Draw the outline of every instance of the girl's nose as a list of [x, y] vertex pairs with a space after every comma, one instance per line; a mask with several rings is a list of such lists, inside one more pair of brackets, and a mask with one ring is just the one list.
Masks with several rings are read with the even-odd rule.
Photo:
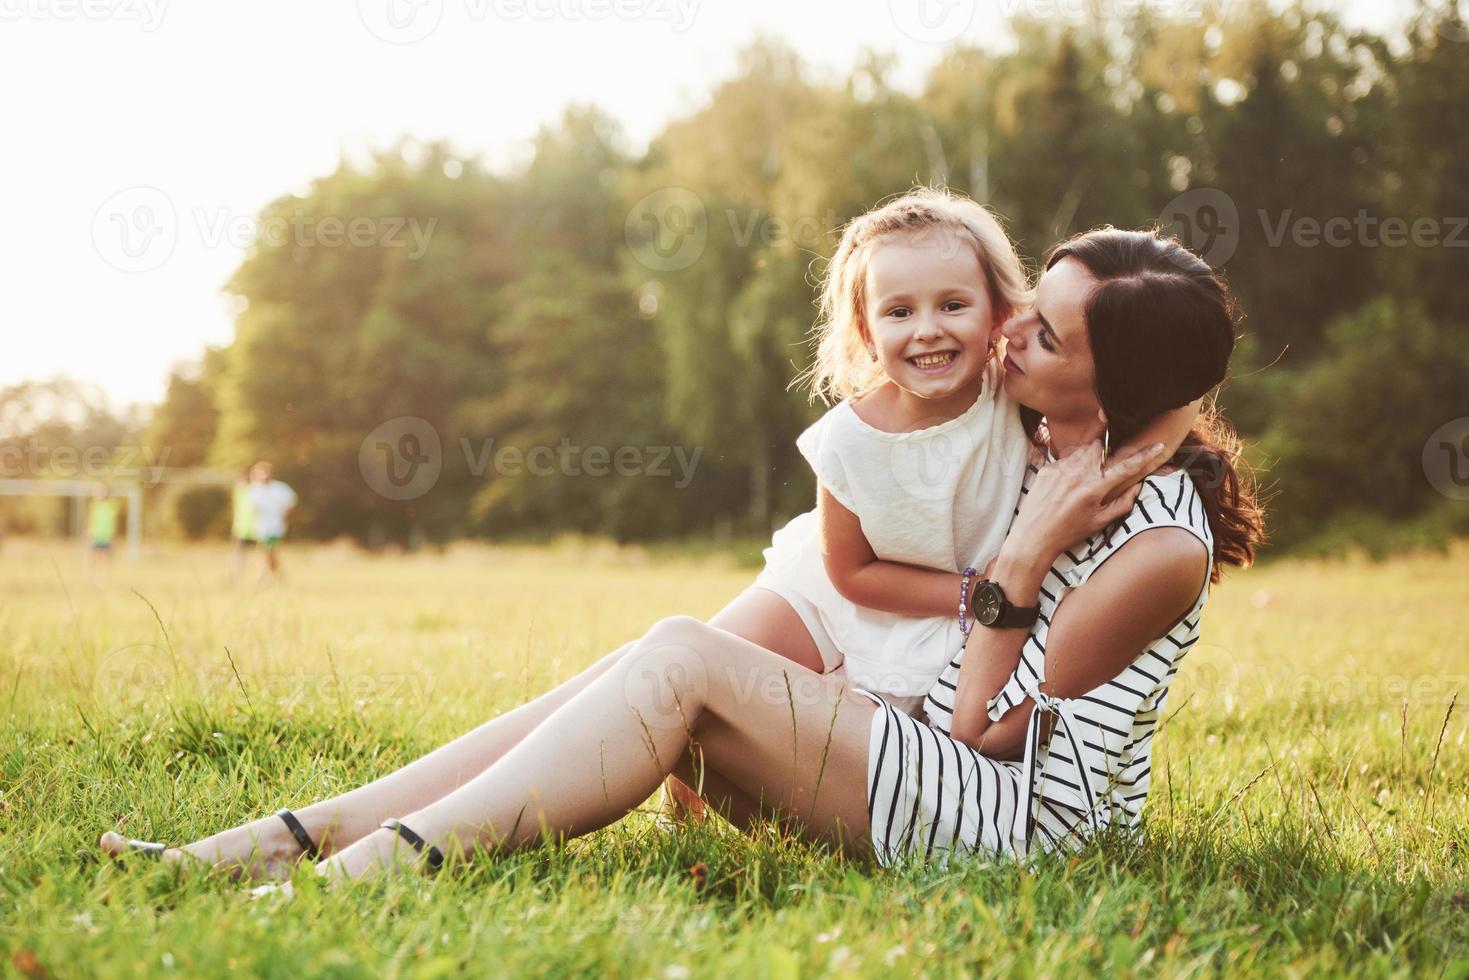
[[939, 326], [936, 317], [926, 314], [916, 314], [914, 318], [913, 336], [918, 339], [936, 339], [942, 336], [943, 332]]

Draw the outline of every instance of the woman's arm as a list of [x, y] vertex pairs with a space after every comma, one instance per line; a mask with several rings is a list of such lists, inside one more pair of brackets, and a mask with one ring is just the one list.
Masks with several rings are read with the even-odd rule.
[[[1081, 695], [1115, 677], [1147, 647], [1174, 627], [1196, 600], [1209, 572], [1209, 555], [1203, 543], [1191, 533], [1178, 527], [1162, 527], [1140, 532], [1123, 544], [1082, 586], [1069, 593], [1055, 611], [1047, 638], [1042, 693], [1067, 699]], [[986, 730], [978, 748], [991, 758], [1020, 758], [1034, 701], [1026, 697]]]
[[818, 486], [818, 515], [821, 531], [821, 546], [826, 571], [835, 588], [847, 599], [860, 606], [917, 618], [941, 616], [957, 616], [962, 574], [878, 559], [863, 532], [859, 518], [842, 504], [823, 486]]
[[[1136, 481], [1155, 467], [1166, 449], [1158, 444], [1145, 451], [1114, 456], [1106, 470], [1101, 469], [1101, 447], [1095, 444], [1041, 469], [1021, 505], [989, 577], [1003, 589], [1009, 601], [1018, 606], [1035, 606], [1046, 573], [1064, 548], [1099, 531], [1130, 511], [1140, 489]], [[991, 724], [986, 711], [987, 702], [999, 691], [1015, 667], [1029, 630], [976, 627], [969, 637], [955, 699], [955, 711], [951, 727], [953, 737], [991, 756], [1002, 749], [993, 741], [1004, 736], [1004, 729], [986, 737]], [[1121, 488], [1121, 492], [1109, 503], [1102, 502]]]

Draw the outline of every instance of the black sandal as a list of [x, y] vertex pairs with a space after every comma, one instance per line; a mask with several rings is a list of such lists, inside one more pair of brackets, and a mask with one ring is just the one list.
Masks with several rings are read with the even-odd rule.
[[396, 819], [389, 819], [381, 824], [379, 828], [392, 830], [411, 845], [418, 853], [426, 855], [426, 862], [430, 871], [434, 873], [438, 872], [444, 861], [444, 856], [439, 848], [427, 842], [419, 835]]
[[[299, 820], [290, 809], [284, 808], [274, 814], [285, 823], [291, 834], [302, 848], [304, 856], [314, 861], [319, 860], [321, 856], [319, 847], [311, 838]], [[123, 855], [113, 855], [114, 862], [123, 866], [122, 856], [138, 855], [161, 861], [163, 853], [172, 845], [137, 839], [130, 839], [125, 842]], [[190, 858], [203, 862], [203, 859], [189, 853]]]
[[303, 856], [314, 862], [321, 860], [321, 853], [319, 847], [311, 838], [299, 820], [289, 808], [283, 808], [274, 814], [283, 821], [292, 835], [301, 847], [303, 852]]

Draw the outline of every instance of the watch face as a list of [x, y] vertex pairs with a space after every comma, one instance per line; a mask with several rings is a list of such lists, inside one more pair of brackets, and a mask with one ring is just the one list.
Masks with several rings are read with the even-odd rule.
[[1000, 616], [1002, 599], [1002, 595], [992, 583], [982, 582], [976, 590], [975, 599], [975, 616], [978, 622], [986, 626], [993, 625]]

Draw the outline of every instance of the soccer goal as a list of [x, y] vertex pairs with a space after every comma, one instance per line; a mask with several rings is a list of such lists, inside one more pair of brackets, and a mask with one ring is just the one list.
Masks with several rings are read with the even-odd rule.
[[0, 479], [0, 496], [17, 497], [66, 497], [72, 500], [72, 527], [78, 535], [84, 534], [87, 527], [88, 502], [99, 483], [107, 486], [112, 496], [126, 502], [126, 534], [128, 559], [134, 560], [139, 556], [141, 537], [142, 487], [137, 484], [116, 483], [105, 481], [58, 479]]
[[[126, 552], [129, 561], [139, 558], [142, 538], [144, 485], [137, 481], [22, 478], [0, 478], [0, 497], [65, 497], [71, 499], [72, 529], [77, 536], [86, 536], [89, 531], [89, 504], [98, 485], [107, 486], [110, 498], [126, 504], [125, 520]], [[204, 468], [157, 468], [147, 487], [157, 489], [167, 484], [230, 486], [236, 477], [228, 471]]]

